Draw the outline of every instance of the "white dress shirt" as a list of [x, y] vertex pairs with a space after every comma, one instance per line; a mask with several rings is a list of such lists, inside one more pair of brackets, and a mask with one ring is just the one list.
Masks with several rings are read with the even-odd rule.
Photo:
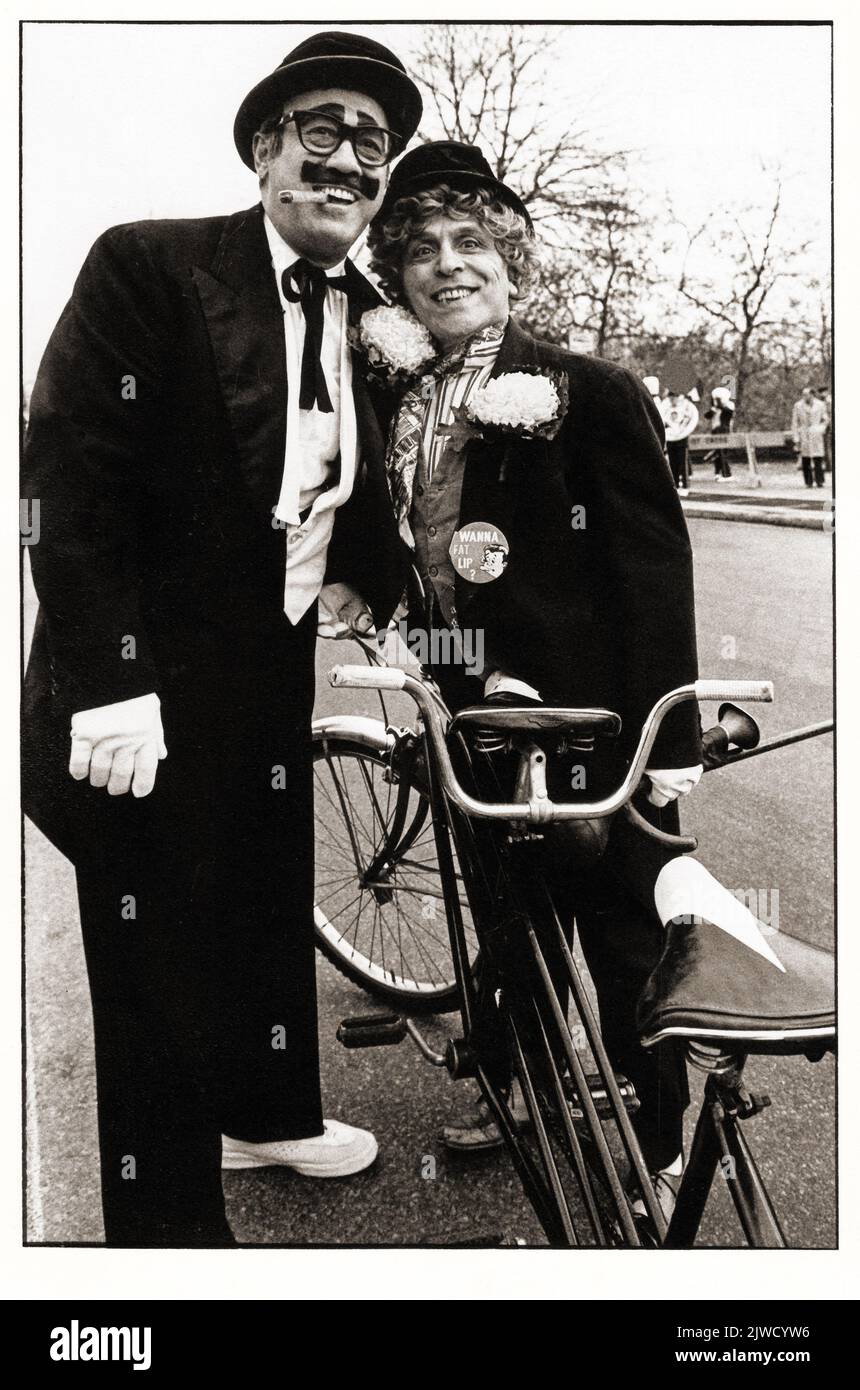
[[[287, 421], [284, 469], [279, 498], [273, 514], [273, 526], [284, 526], [288, 534], [284, 609], [292, 623], [297, 623], [320, 593], [324, 577], [327, 551], [333, 529], [335, 510], [351, 496], [357, 466], [357, 434], [352, 388], [351, 356], [347, 338], [348, 310], [347, 296], [339, 289], [326, 292], [321, 360], [333, 408], [332, 413], [299, 409], [299, 393], [306, 322], [300, 303], [288, 300], [282, 292], [282, 274], [299, 259], [266, 216], [264, 220], [277, 287], [283, 310], [287, 372]], [[329, 277], [343, 275], [344, 262], [326, 271]], [[303, 524], [298, 515], [308, 507], [313, 509]], [[340, 476], [334, 476], [338, 451], [340, 455]]]

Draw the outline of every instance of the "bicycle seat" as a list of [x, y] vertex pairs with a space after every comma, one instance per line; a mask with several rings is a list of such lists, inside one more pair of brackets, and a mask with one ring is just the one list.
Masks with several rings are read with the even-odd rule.
[[664, 949], [660, 961], [646, 983], [637, 1007], [637, 1024], [643, 1046], [649, 1047], [669, 1037], [698, 1039], [750, 1053], [799, 1053], [828, 1047], [835, 1035], [834, 990], [834, 961], [830, 953], [786, 935], [770, 934], [767, 941], [786, 969], [781, 973], [770, 961], [712, 923], [695, 918], [673, 920], [667, 925]]
[[621, 729], [621, 717], [606, 709], [574, 709], [539, 706], [494, 706], [482, 705], [463, 709], [453, 718], [451, 730], [466, 728], [510, 732], [560, 733], [572, 735], [579, 740], [590, 739], [597, 735], [616, 737]]

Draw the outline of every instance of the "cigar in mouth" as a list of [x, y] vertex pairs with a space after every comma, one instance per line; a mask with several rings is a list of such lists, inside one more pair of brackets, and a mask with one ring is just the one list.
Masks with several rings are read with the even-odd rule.
[[314, 191], [283, 189], [278, 192], [278, 199], [283, 203], [323, 203], [327, 202], [328, 194], [324, 191]]

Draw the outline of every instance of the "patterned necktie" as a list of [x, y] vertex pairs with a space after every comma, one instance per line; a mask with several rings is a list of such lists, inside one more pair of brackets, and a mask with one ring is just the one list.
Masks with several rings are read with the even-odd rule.
[[386, 470], [390, 492], [401, 536], [411, 549], [415, 547], [408, 517], [411, 510], [414, 480], [418, 461], [428, 395], [432, 390], [433, 376], [424, 376], [420, 384], [406, 391], [393, 426], [386, 458]]
[[[468, 355], [484, 344], [499, 344], [503, 336], [503, 329], [491, 324], [471, 339], [460, 343], [436, 361], [431, 372], [424, 375], [418, 383], [406, 391], [393, 425], [386, 457], [386, 467], [389, 489], [402, 538], [413, 548], [415, 544], [408, 518], [412, 507], [413, 490], [428, 403], [433, 398], [434, 390], [443, 379], [459, 375], [467, 363]], [[478, 359], [475, 365], [480, 366], [485, 359]]]
[[300, 302], [306, 323], [305, 338], [302, 359], [299, 403], [300, 409], [309, 410], [315, 407], [321, 412], [332, 413], [333, 408], [326, 382], [321, 360], [324, 325], [324, 313], [326, 290], [332, 288], [346, 292], [348, 282], [346, 276], [328, 278], [322, 268], [301, 258], [283, 272], [281, 281], [284, 297], [291, 302]]

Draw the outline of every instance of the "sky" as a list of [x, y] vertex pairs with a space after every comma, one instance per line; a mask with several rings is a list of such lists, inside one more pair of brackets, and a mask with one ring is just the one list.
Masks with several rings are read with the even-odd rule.
[[[232, 142], [232, 118], [245, 93], [314, 27], [303, 24], [30, 24], [23, 31], [24, 360], [25, 378], [30, 378], [90, 245], [107, 226], [140, 218], [212, 215], [249, 206], [257, 200], [256, 179], [240, 162]], [[830, 36], [827, 26], [599, 25], [545, 25], [557, 35], [558, 50], [548, 86], [607, 147], [633, 149], [636, 180], [656, 196], [667, 190], [679, 215], [694, 223], [716, 206], [764, 200], [762, 161], [780, 164], [786, 176], [786, 212], [801, 234], [817, 233], [820, 268], [825, 268], [830, 209]], [[408, 63], [423, 25], [353, 25], [387, 44]]]

